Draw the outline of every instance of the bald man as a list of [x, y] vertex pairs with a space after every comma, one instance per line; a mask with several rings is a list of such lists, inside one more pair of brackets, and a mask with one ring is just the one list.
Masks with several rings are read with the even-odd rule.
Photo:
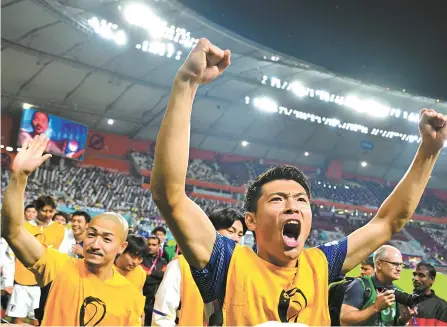
[[125, 219], [116, 213], [104, 213], [95, 217], [89, 224], [84, 242], [84, 259], [77, 259], [40, 244], [31, 234], [24, 229], [23, 216], [24, 193], [29, 175], [52, 156], [42, 154], [48, 144], [48, 138], [42, 134], [25, 144], [12, 163], [12, 177], [6, 189], [3, 203], [1, 219], [2, 225], [1, 235], [8, 243], [19, 260], [35, 274], [37, 280], [42, 287], [52, 283], [46, 306], [52, 309], [46, 311], [41, 325], [102, 326], [141, 326], [141, 319], [144, 309], [144, 297], [128, 280], [119, 273], [114, 266], [114, 260], [117, 255], [123, 253], [127, 245], [126, 239], [128, 231], [128, 225]]

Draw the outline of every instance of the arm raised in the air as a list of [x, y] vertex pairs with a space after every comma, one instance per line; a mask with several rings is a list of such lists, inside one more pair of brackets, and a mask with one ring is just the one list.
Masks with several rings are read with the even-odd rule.
[[434, 165], [447, 138], [447, 116], [442, 115], [431, 109], [421, 109], [420, 116], [419, 128], [422, 140], [413, 161], [405, 175], [381, 206], [376, 215], [368, 224], [350, 234], [348, 238], [348, 248], [347, 255], [342, 270], [345, 272], [349, 271], [360, 263], [379, 247], [391, 239], [392, 235], [400, 231], [413, 215], [426, 187], [432, 172]]
[[24, 195], [28, 176], [52, 155], [42, 155], [49, 141], [43, 133], [23, 145], [22, 150], [18, 152], [12, 164], [12, 177], [6, 189], [3, 202], [1, 220], [2, 224], [1, 233], [2, 237], [6, 240], [18, 259], [26, 267], [32, 267], [44, 253], [44, 248], [24, 227]]
[[173, 84], [171, 95], [158, 136], [156, 146], [154, 165], [151, 177], [151, 189], [154, 200], [172, 232], [189, 264], [198, 269], [205, 267], [210, 258], [216, 237], [214, 228], [203, 210], [186, 196], [185, 186], [189, 155], [190, 123], [193, 101], [199, 85], [208, 83], [220, 76], [230, 63], [230, 54], [228, 50], [223, 51], [205, 39], [201, 39], [198, 44], [191, 52], [187, 59], [178, 72]]

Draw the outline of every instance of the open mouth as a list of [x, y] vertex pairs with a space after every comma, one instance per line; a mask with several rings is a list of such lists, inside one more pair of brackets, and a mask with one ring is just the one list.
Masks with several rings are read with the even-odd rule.
[[284, 224], [282, 233], [283, 239], [287, 247], [294, 248], [298, 246], [299, 242], [299, 238], [301, 227], [301, 223], [297, 220], [289, 220]]

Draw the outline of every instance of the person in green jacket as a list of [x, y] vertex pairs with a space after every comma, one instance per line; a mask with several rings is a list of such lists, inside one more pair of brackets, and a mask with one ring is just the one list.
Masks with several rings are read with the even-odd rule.
[[403, 263], [401, 252], [396, 248], [389, 245], [384, 245], [377, 250], [374, 254], [375, 273], [371, 276], [364, 276], [353, 281], [346, 290], [340, 314], [340, 322], [342, 326], [398, 326], [407, 324], [414, 314], [412, 309], [402, 306], [396, 303], [394, 291], [393, 281], [400, 279], [400, 275], [404, 264]]

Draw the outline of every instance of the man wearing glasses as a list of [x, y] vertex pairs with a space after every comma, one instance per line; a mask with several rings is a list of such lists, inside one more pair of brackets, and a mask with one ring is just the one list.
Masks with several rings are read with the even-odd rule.
[[346, 290], [340, 314], [340, 321], [342, 326], [393, 326], [406, 325], [414, 313], [411, 309], [404, 307], [398, 306], [395, 300], [394, 290], [386, 289], [393, 287], [393, 281], [400, 279], [400, 274], [403, 267], [403, 262], [401, 252], [396, 248], [385, 244], [374, 253], [374, 261], [375, 267], [373, 276], [360, 278], [352, 282]]

